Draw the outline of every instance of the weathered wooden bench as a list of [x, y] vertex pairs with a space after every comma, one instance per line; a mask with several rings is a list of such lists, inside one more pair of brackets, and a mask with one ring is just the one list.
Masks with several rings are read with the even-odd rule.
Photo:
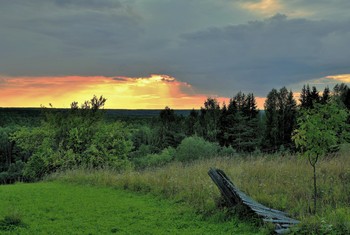
[[290, 232], [290, 227], [299, 223], [300, 221], [290, 218], [289, 218], [287, 213], [277, 210], [269, 208], [257, 202], [238, 189], [231, 181], [221, 169], [215, 169], [211, 168], [208, 173], [211, 178], [217, 186], [226, 202], [229, 207], [234, 207], [238, 205], [242, 205], [246, 207], [250, 211], [254, 213], [260, 217], [265, 222], [270, 222], [275, 224], [275, 232], [278, 234], [285, 234]]

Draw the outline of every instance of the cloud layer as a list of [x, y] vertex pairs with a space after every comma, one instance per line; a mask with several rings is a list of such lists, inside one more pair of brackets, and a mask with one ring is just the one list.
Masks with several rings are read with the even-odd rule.
[[240, 90], [244, 92], [253, 92], [258, 96], [264, 96], [274, 87], [289, 86], [328, 76], [350, 73], [350, 48], [347, 44], [350, 40], [350, 18], [347, 11], [350, 7], [349, 0], [321, 1], [254, 0], [250, 1], [236, 0], [190, 0], [150, 0], [146, 1], [136, 0], [0, 0], [0, 52], [0, 74], [26, 77], [45, 76], [49, 77], [70, 76], [143, 77], [153, 73], [168, 74], [181, 81], [190, 83], [204, 94], [217, 94], [223, 96], [231, 96]]

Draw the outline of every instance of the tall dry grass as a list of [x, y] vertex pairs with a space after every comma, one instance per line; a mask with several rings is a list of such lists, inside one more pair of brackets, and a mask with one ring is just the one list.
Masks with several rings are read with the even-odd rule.
[[186, 203], [201, 213], [213, 213], [216, 209], [216, 203], [220, 197], [220, 192], [207, 174], [210, 167], [220, 168], [226, 172], [236, 186], [256, 200], [267, 206], [288, 212], [292, 216], [305, 222], [304, 227], [317, 226], [321, 223], [325, 230], [330, 229], [334, 232], [337, 226], [341, 227], [339, 231], [350, 231], [350, 156], [344, 151], [340, 155], [322, 159], [317, 163], [318, 191], [318, 216], [311, 216], [310, 211], [312, 206], [313, 184], [313, 174], [312, 169], [307, 160], [292, 156], [269, 155], [265, 156], [219, 157], [197, 161], [187, 164], [174, 162], [163, 167], [141, 171], [131, 171], [118, 174], [110, 170], [96, 170], [80, 169], [58, 173], [49, 178], [69, 182], [115, 187], [139, 192], [150, 193]]

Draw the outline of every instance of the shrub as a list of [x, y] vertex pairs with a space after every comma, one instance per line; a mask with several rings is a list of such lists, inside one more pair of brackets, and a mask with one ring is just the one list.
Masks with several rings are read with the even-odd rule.
[[229, 147], [223, 146], [225, 147], [221, 147], [219, 151], [219, 155], [222, 156], [233, 156], [237, 154], [237, 151], [233, 148], [230, 146]]
[[176, 151], [174, 148], [170, 147], [163, 149], [161, 153], [157, 154], [147, 154], [146, 156], [135, 159], [135, 161], [134, 161], [137, 168], [143, 168], [141, 169], [148, 167], [157, 167], [162, 166], [170, 162], [174, 159], [176, 152]]
[[176, 152], [175, 159], [181, 161], [191, 161], [199, 159], [208, 158], [212, 157], [217, 155], [219, 148], [218, 144], [217, 143], [213, 143], [206, 141], [202, 138], [200, 137], [194, 136], [192, 137], [188, 137], [183, 140], [178, 147]]
[[[53, 172], [59, 169], [71, 169], [80, 166], [86, 166], [95, 168], [108, 166], [118, 170], [123, 170], [131, 167], [128, 155], [132, 148], [132, 143], [129, 139], [130, 134], [128, 129], [124, 124], [119, 122], [109, 123], [102, 121], [91, 120], [92, 123], [83, 122], [79, 123], [74, 123], [75, 127], [72, 127], [70, 122], [83, 117], [77, 116], [72, 116], [63, 121], [61, 127], [57, 127], [53, 125], [55, 123], [45, 123], [42, 127], [34, 128], [23, 128], [13, 134], [12, 139], [18, 145], [21, 150], [28, 152], [30, 156], [24, 170], [24, 176], [30, 181], [40, 179], [45, 175]], [[63, 129], [69, 130], [66, 133]], [[1, 180], [5, 177], [3, 174]]]
[[159, 151], [158, 149], [153, 146], [149, 145], [141, 144], [139, 148], [137, 149], [136, 149], [129, 154], [129, 159], [132, 161], [137, 161], [138, 158], [140, 158], [144, 157], [149, 154], [158, 153]]
[[48, 168], [48, 164], [47, 157], [45, 153], [39, 152], [41, 153], [36, 153], [32, 155], [27, 164], [24, 170], [24, 176], [30, 181], [34, 181], [34, 180], [42, 178], [45, 174], [49, 172]]

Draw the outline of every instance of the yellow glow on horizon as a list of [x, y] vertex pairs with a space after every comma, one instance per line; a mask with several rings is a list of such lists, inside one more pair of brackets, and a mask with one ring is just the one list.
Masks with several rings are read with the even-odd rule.
[[350, 83], [350, 74], [340, 74], [336, 75], [330, 75], [325, 77], [325, 78], [334, 80], [346, 83]]
[[[139, 77], [135, 78], [129, 77], [80, 76], [46, 77], [12, 77], [0, 76], [0, 107], [39, 107], [42, 105], [47, 106], [51, 103], [55, 108], [68, 108], [73, 101], [81, 103], [92, 98], [93, 95], [107, 97], [106, 108], [117, 109], [161, 109], [168, 106], [174, 109], [199, 109], [207, 98], [208, 94], [199, 93], [188, 83], [179, 81], [173, 77], [165, 75], [154, 74], [148, 77]], [[215, 96], [221, 104], [230, 102], [228, 97], [217, 97]], [[258, 97], [257, 101], [259, 105]]]

